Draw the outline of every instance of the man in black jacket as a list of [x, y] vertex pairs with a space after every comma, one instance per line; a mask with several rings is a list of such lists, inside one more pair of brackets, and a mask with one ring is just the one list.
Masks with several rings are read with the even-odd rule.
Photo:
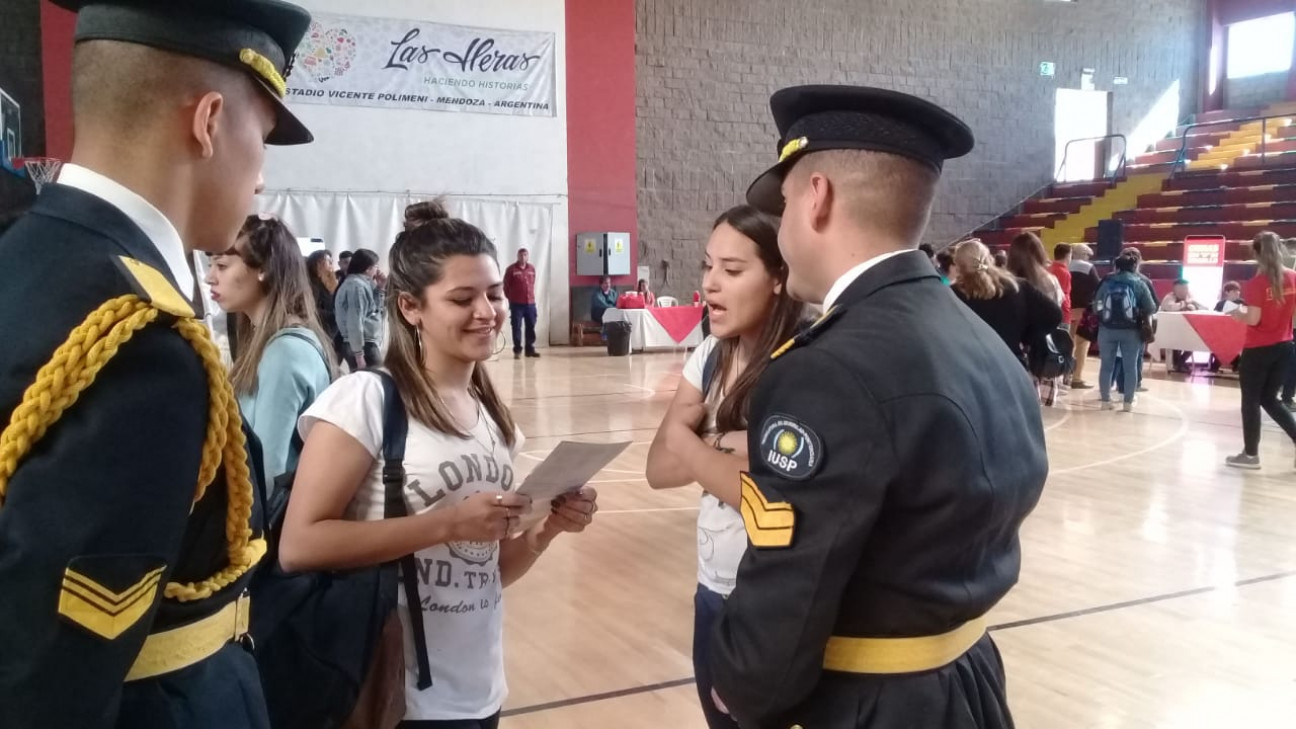
[[263, 729], [269, 725], [254, 661], [245, 643], [249, 609], [244, 589], [264, 551], [256, 443], [248, 437], [218, 354], [199, 315], [191, 252], [228, 250], [253, 203], [266, 144], [304, 144], [311, 136], [282, 103], [289, 60], [311, 20], [304, 10], [277, 0], [56, 1], [79, 13], [72, 76], [76, 146], [56, 185], [46, 186], [30, 212], [0, 238], [0, 255], [24, 264], [0, 269], [0, 330], [7, 334], [0, 369], [0, 538], [0, 727], [86, 727]]
[[922, 239], [943, 160], [968, 153], [974, 144], [968, 127], [943, 109], [905, 94], [853, 87], [815, 86], [780, 90], [771, 100], [782, 152], [780, 162], [751, 185], [747, 200], [767, 212], [782, 213], [780, 247], [789, 267], [788, 289], [799, 299], [825, 305], [825, 316], [778, 351], [758, 385], [750, 410], [751, 473], [742, 477], [742, 515], [751, 542], [714, 638], [713, 674], [717, 700], [745, 729], [799, 726], [904, 729], [997, 729], [1011, 726], [1001, 657], [986, 630], [985, 615], [1016, 582], [1020, 566], [1019, 527], [1040, 496], [1048, 467], [1037, 397], [1026, 372], [994, 333], [950, 293], [917, 245]]

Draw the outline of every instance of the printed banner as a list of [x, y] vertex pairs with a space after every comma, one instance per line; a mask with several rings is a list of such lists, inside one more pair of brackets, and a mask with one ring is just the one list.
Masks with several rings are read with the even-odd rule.
[[555, 116], [555, 37], [553, 33], [485, 29], [397, 19], [315, 13], [311, 27], [298, 49], [288, 81], [287, 99], [292, 103], [442, 110], [533, 116]]

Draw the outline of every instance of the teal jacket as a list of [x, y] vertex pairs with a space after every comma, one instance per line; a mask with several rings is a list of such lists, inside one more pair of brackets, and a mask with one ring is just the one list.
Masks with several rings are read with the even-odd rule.
[[330, 384], [330, 374], [324, 358], [324, 350], [314, 333], [303, 327], [290, 327], [281, 331], [267, 344], [257, 369], [257, 384], [254, 393], [238, 395], [239, 405], [250, 426], [261, 442], [267, 489], [278, 475], [295, 470], [300, 453], [300, 440], [293, 438], [299, 417]]

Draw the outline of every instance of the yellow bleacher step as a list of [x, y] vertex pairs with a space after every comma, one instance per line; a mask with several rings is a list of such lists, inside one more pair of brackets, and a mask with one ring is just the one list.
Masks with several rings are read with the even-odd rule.
[[1082, 241], [1087, 229], [1097, 226], [1099, 221], [1111, 218], [1116, 212], [1136, 208], [1138, 196], [1160, 191], [1167, 174], [1134, 174], [1110, 188], [1077, 211], [1056, 222], [1053, 227], [1043, 229], [1040, 234], [1044, 243], [1049, 247], [1063, 242], [1072, 243]]

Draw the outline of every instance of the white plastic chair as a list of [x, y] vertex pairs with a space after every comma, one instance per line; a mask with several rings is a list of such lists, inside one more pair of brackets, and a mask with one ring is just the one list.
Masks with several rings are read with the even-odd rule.
[[676, 298], [668, 296], [661, 296], [656, 298], [656, 306], [664, 308], [667, 307], [674, 307], [679, 305]]

